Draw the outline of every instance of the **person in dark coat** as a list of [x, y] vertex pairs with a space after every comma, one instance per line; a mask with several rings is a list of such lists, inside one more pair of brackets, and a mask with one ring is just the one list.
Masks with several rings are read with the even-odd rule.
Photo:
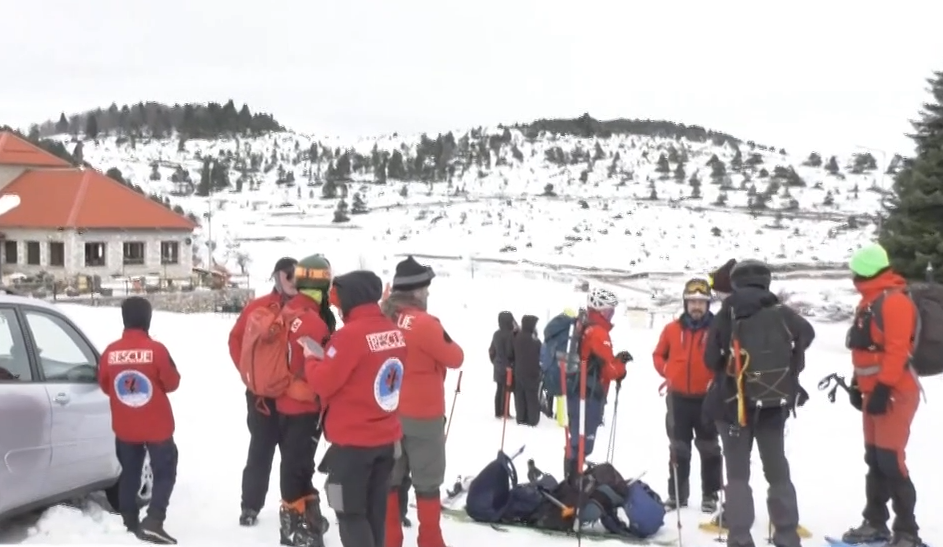
[[513, 341], [516, 322], [511, 311], [501, 311], [498, 316], [498, 328], [493, 335], [492, 342], [488, 352], [494, 369], [493, 378], [496, 384], [494, 403], [495, 418], [502, 418], [505, 414], [505, 400], [508, 395], [507, 376], [509, 370], [513, 371], [514, 357], [514, 346]]
[[[772, 543], [778, 547], [800, 547], [797, 496], [791, 477], [784, 442], [786, 420], [796, 407], [804, 404], [809, 397], [798, 383], [798, 375], [804, 368], [804, 354], [816, 335], [811, 324], [787, 306], [781, 305], [777, 296], [770, 291], [771, 273], [769, 266], [759, 260], [744, 260], [733, 265], [729, 276], [732, 292], [724, 301], [709, 329], [704, 351], [704, 363], [715, 375], [703, 404], [704, 417], [715, 421], [722, 441], [728, 482], [723, 510], [714, 523], [727, 527], [727, 547], [753, 547], [754, 502], [750, 483], [751, 459], [754, 441], [758, 447], [764, 474], [769, 484], [767, 496], [773, 534]], [[782, 322], [791, 338], [790, 376], [793, 382], [788, 390], [790, 398], [785, 405], [767, 408], [751, 407], [748, 400], [742, 417], [738, 411], [739, 392], [735, 375], [728, 368], [734, 360], [731, 350], [734, 324], [745, 321], [769, 308], [778, 308]], [[714, 276], [715, 287], [719, 278]]]
[[515, 335], [513, 344], [514, 366], [514, 391], [516, 418], [518, 424], [536, 426], [540, 421], [539, 387], [541, 372], [539, 359], [540, 359], [541, 344], [536, 331], [538, 317], [531, 315], [524, 315], [522, 319], [519, 333]]

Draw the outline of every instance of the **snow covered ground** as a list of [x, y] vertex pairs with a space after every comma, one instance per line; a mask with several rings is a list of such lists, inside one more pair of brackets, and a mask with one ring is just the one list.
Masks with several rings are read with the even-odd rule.
[[[185, 545], [275, 545], [277, 538], [278, 479], [273, 475], [268, 500], [258, 527], [247, 529], [237, 526], [241, 475], [248, 438], [245, 425], [243, 387], [233, 371], [226, 348], [226, 338], [235, 318], [218, 315], [180, 315], [156, 312], [151, 333], [169, 347], [184, 377], [180, 389], [171, 397], [177, 417], [180, 452], [179, 480], [169, 510], [167, 528]], [[448, 478], [474, 473], [494, 457], [501, 440], [501, 423], [490, 416], [493, 391], [491, 366], [485, 356], [499, 311], [508, 309], [518, 317], [528, 312], [544, 319], [566, 306], [580, 305], [584, 296], [565, 283], [507, 275], [470, 277], [465, 270], [435, 279], [430, 306], [466, 350], [465, 372], [448, 445]], [[820, 377], [832, 372], [847, 373], [850, 367], [842, 325], [816, 324], [818, 337], [809, 356], [803, 383], [813, 398], [789, 425], [787, 447], [800, 500], [801, 522], [817, 536], [806, 545], [822, 545], [821, 534], [838, 534], [861, 519], [864, 470], [860, 415], [841, 398], [833, 406], [815, 387]], [[659, 381], [649, 360], [664, 318], [659, 318], [652, 329], [630, 314], [620, 317], [613, 332], [614, 347], [628, 349], [636, 356], [623, 389], [618, 420], [610, 415], [599, 433], [601, 445], [596, 457], [604, 457], [610, 426], [617, 425], [616, 465], [627, 477], [646, 472], [645, 478], [657, 491], [667, 492], [667, 442], [664, 431], [664, 401], [657, 395]], [[943, 475], [935, 474], [943, 415], [934, 409], [943, 393], [939, 378], [925, 381], [928, 400], [914, 422], [908, 462], [919, 492], [918, 516], [926, 542], [943, 545], [943, 524], [937, 518], [943, 505]], [[28, 533], [26, 544], [134, 544], [114, 515], [59, 507], [49, 510]], [[507, 447], [526, 445], [526, 457], [535, 459], [538, 467], [559, 474], [564, 433], [551, 420], [543, 420], [537, 429], [508, 424]], [[551, 538], [525, 531], [502, 534], [480, 525], [445, 521], [446, 539], [455, 547], [479, 547], [483, 545], [519, 545], [525, 547], [573, 544], [573, 540]], [[102, 347], [121, 331], [118, 309], [62, 306]], [[766, 534], [765, 487], [757, 456], [753, 458], [757, 519], [754, 534], [759, 546]], [[714, 540], [696, 529], [701, 516], [690, 510], [683, 513], [683, 543], [688, 546], [711, 546]], [[457, 377], [451, 372], [446, 382], [448, 401]], [[370, 265], [381, 271], [389, 271], [395, 260]], [[334, 526], [325, 543], [340, 545]], [[406, 545], [415, 545], [415, 528], [407, 530]], [[673, 516], [666, 524], [665, 534], [675, 534]], [[338, 269], [357, 266], [353, 258]]]

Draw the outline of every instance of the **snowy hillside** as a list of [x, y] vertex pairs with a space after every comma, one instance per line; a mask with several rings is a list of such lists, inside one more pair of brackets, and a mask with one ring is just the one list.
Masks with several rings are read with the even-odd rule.
[[[83, 159], [103, 171], [115, 168], [126, 181], [199, 218], [204, 227], [194, 251], [205, 261], [207, 238], [213, 239], [216, 261], [269, 264], [270, 253], [296, 254], [338, 248], [358, 256], [422, 253], [428, 260], [497, 263], [542, 271], [578, 273], [601, 268], [613, 278], [642, 273], [678, 274], [703, 271], [731, 257], [753, 256], [794, 269], [823, 269], [845, 261], [850, 251], [871, 234], [884, 187], [889, 187], [896, 160], [884, 166], [867, 152], [843, 158], [815, 154], [791, 155], [785, 151], [727, 138], [686, 139], [624, 134], [586, 137], [537, 131], [530, 128], [481, 128], [439, 135], [389, 136], [350, 141], [284, 132], [257, 137], [201, 140], [106, 137], [80, 142]], [[60, 136], [71, 152], [76, 146], [74, 138]]]

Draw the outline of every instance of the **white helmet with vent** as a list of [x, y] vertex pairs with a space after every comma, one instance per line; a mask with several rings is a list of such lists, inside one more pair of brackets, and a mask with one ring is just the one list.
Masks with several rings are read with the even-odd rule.
[[594, 310], [612, 309], [616, 307], [619, 303], [618, 299], [614, 293], [607, 289], [597, 287], [591, 290], [587, 297], [587, 307]]

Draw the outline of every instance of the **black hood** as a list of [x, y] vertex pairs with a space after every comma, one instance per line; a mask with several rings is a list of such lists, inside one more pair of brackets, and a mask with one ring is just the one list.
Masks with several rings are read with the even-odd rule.
[[779, 303], [779, 298], [767, 289], [757, 287], [748, 286], [736, 289], [733, 293], [724, 300], [722, 308], [726, 310], [733, 308], [736, 318], [742, 318], [751, 316], [761, 309]]
[[347, 316], [350, 310], [365, 304], [377, 304], [383, 293], [383, 286], [382, 281], [374, 272], [365, 270], [356, 270], [337, 277], [333, 280], [342, 315]]
[[536, 333], [536, 326], [538, 322], [538, 317], [531, 315], [523, 315], [521, 323], [521, 331], [530, 334]]
[[513, 330], [515, 325], [515, 321], [514, 317], [512, 313], [508, 311], [501, 311], [498, 316], [498, 321], [499, 329], [504, 330]]
[[140, 329], [148, 333], [152, 317], [152, 307], [149, 301], [142, 297], [136, 296], [132, 296], [123, 301], [121, 307], [122, 316], [125, 329]]
[[733, 268], [730, 275], [731, 284], [734, 289], [748, 287], [753, 287], [768, 290], [770, 286], [772, 278], [771, 270], [767, 264], [761, 261], [751, 259], [738, 262]]

